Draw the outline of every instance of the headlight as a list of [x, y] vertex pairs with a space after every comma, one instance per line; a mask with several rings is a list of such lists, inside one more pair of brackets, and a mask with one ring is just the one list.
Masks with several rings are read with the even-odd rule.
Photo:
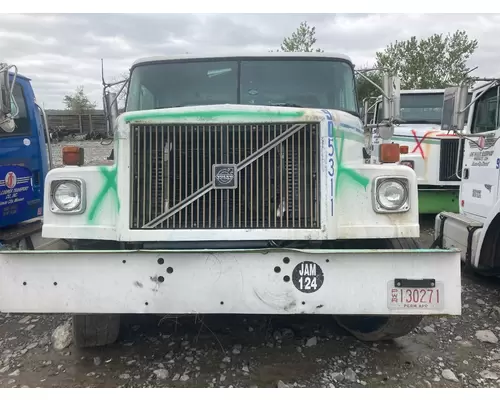
[[52, 202], [51, 207], [52, 212], [57, 213], [80, 213], [84, 211], [83, 185], [83, 181], [79, 180], [59, 180], [57, 181], [53, 181], [51, 187], [51, 198]]
[[404, 212], [409, 210], [409, 195], [408, 180], [405, 178], [387, 178], [377, 178], [375, 182], [374, 205], [375, 212]]

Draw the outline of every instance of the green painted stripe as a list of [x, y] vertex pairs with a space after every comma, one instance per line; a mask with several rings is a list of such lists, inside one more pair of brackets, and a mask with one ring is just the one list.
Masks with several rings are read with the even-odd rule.
[[[274, 111], [252, 110], [235, 110], [222, 109], [218, 110], [209, 110], [167, 111], [163, 110], [159, 111], [134, 112], [124, 116], [125, 122], [130, 122], [142, 120], [150, 121], [153, 120], [179, 120], [191, 118], [202, 121], [210, 121], [222, 119], [235, 119], [270, 120], [281, 120], [302, 118], [307, 114], [303, 111]], [[318, 115], [318, 120], [320, 119]]]
[[[392, 141], [396, 141], [411, 142], [415, 144], [416, 145], [417, 144], [414, 138], [406, 137], [393, 136]], [[440, 144], [441, 140], [439, 139], [431, 138], [427, 137], [421, 142], [424, 144]], [[417, 139], [420, 141], [423, 139], [419, 138]]]

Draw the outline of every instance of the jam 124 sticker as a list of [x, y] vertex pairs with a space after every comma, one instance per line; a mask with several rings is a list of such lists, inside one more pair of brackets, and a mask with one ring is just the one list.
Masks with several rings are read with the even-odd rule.
[[323, 284], [324, 280], [324, 275], [321, 267], [317, 263], [309, 261], [303, 261], [296, 266], [293, 271], [292, 276], [292, 281], [295, 287], [300, 291], [304, 293], [310, 293], [315, 292], [320, 289]]

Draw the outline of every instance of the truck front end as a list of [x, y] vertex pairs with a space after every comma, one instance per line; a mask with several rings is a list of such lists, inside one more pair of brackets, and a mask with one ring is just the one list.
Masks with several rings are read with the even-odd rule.
[[[401, 108], [400, 115], [403, 122], [396, 127], [391, 142], [399, 144], [401, 149], [400, 164], [405, 165], [415, 170], [419, 189], [419, 214], [436, 214], [442, 211], [459, 212], [459, 194], [460, 174], [463, 158], [463, 145], [456, 134], [441, 129], [441, 117], [443, 106], [444, 89], [421, 89], [419, 90], [401, 90]], [[372, 139], [372, 162], [380, 162], [378, 147], [383, 141], [374, 128]], [[382, 111], [382, 102], [378, 101], [375, 110], [375, 121], [380, 123]]]
[[74, 314], [75, 338], [80, 345], [107, 344], [117, 335], [85, 336], [88, 326], [104, 326], [116, 333], [119, 314], [140, 313], [171, 314], [243, 313], [248, 314], [329, 314], [360, 339], [375, 340], [401, 336], [413, 330], [425, 314], [461, 314], [460, 254], [453, 250], [421, 250], [414, 239], [419, 237], [417, 184], [414, 170], [397, 164], [377, 165], [363, 163], [363, 125], [358, 115], [353, 66], [347, 57], [297, 54], [276, 56], [211, 58], [149, 59], [137, 62], [132, 68], [126, 111], [114, 121], [114, 164], [110, 166], [67, 166], [50, 171], [46, 180], [44, 237], [69, 239], [75, 249], [62, 251], [1, 252], [0, 310], [14, 312]]

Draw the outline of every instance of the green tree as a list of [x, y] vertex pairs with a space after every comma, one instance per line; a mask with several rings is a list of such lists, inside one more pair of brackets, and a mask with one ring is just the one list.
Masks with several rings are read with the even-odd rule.
[[279, 50], [276, 51], [291, 52], [324, 52], [320, 48], [313, 49], [317, 39], [315, 37], [316, 34], [315, 27], [310, 27], [305, 21], [300, 23], [299, 27], [293, 32], [291, 36], [284, 39]]
[[93, 110], [97, 107], [95, 102], [91, 102], [87, 96], [84, 91], [84, 87], [79, 85], [73, 95], [66, 95], [63, 100], [63, 102], [66, 106], [66, 109], [73, 111], [79, 114], [85, 113], [86, 111]]
[[419, 40], [414, 36], [407, 40], [389, 44], [383, 51], [376, 53], [377, 67], [381, 67], [399, 75], [401, 79], [401, 89], [418, 89], [441, 88], [460, 83], [468, 71], [467, 62], [478, 46], [478, 41], [470, 39], [465, 31], [457, 30], [454, 34], [449, 33], [445, 36], [441, 34], [436, 34]]

